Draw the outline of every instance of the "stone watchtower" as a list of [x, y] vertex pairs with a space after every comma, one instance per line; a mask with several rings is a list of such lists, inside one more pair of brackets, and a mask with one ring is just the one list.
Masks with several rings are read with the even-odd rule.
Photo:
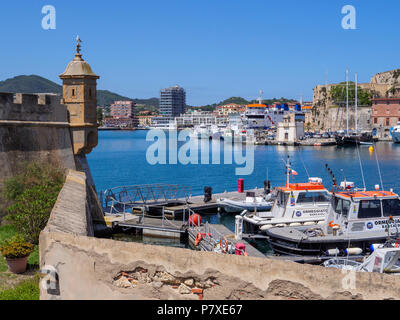
[[69, 121], [73, 147], [74, 154], [88, 154], [98, 144], [97, 119], [96, 113], [97, 105], [97, 98], [96, 83], [99, 76], [94, 73], [89, 65], [82, 57], [80, 53], [80, 44], [81, 40], [77, 36], [77, 41], [75, 58], [68, 65], [64, 73], [59, 76], [63, 82], [63, 104], [67, 107], [69, 114]]

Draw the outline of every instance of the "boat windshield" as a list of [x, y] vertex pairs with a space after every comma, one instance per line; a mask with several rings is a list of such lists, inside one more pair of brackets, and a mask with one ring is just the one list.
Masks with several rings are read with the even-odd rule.
[[381, 217], [381, 200], [361, 200], [360, 202], [358, 214], [358, 218], [376, 218]]
[[289, 197], [289, 194], [281, 191], [280, 190], [277, 196], [277, 204], [280, 206], [286, 206], [287, 201]]
[[382, 200], [383, 212], [385, 217], [394, 216], [400, 216], [400, 199], [384, 199]]
[[349, 200], [345, 200], [340, 198], [335, 197], [333, 200], [333, 207], [336, 213], [344, 216], [348, 216], [348, 214], [351, 203]]
[[328, 192], [324, 191], [314, 192], [310, 192], [306, 191], [308, 192], [300, 192], [298, 196], [297, 203], [300, 204], [307, 203], [324, 202], [328, 202], [330, 201], [330, 197]]

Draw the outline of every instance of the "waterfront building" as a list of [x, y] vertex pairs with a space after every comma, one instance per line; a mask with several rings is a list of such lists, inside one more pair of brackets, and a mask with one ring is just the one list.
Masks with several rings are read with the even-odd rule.
[[392, 98], [376, 98], [372, 99], [372, 125], [377, 137], [381, 139], [385, 139], [389, 140], [391, 136], [391, 131], [393, 127], [397, 125], [400, 120], [400, 97], [396, 98], [394, 97]]
[[69, 123], [73, 144], [73, 150], [75, 155], [82, 154], [88, 154], [98, 144], [97, 117], [97, 80], [100, 77], [94, 73], [88, 63], [82, 58], [80, 41], [79, 37], [77, 38], [76, 53], [74, 59], [68, 65], [65, 71], [59, 76], [62, 80], [63, 84], [63, 94], [62, 103], [67, 107], [69, 114]]
[[186, 107], [186, 94], [184, 89], [176, 85], [177, 86], [167, 88], [161, 90], [160, 95], [160, 114], [165, 117], [172, 119], [185, 113]]
[[137, 127], [139, 122], [135, 114], [135, 103], [132, 101], [115, 101], [110, 107], [110, 117], [106, 117], [103, 122], [104, 126], [109, 127], [134, 128]]
[[192, 111], [194, 112], [189, 112], [182, 115], [178, 117], [175, 117], [175, 123], [178, 128], [192, 127], [202, 125], [218, 125], [227, 123], [227, 118], [219, 115], [215, 113], [202, 111]]
[[150, 126], [152, 123], [152, 118], [155, 116], [149, 115], [139, 115], [138, 117], [137, 115], [138, 121], [138, 125], [143, 127]]
[[241, 105], [233, 103], [229, 104], [225, 104], [227, 105], [218, 106], [216, 109], [216, 112], [221, 116], [229, 117], [229, 114], [236, 113], [244, 113], [246, 110], [246, 106]]
[[291, 143], [298, 142], [299, 138], [304, 136], [304, 128], [305, 114], [298, 112], [291, 113], [287, 113], [284, 117], [283, 122], [278, 123], [277, 132], [277, 141], [282, 142], [286, 142]]
[[132, 101], [114, 101], [114, 102], [110, 107], [110, 115], [114, 118], [131, 118], [135, 117], [135, 103]]

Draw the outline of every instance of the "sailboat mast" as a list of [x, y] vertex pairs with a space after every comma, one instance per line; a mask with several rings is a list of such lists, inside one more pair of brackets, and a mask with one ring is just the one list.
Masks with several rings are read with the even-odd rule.
[[357, 115], [358, 109], [358, 97], [357, 93], [358, 87], [357, 89], [358, 83], [358, 76], [356, 72], [355, 75], [355, 131], [358, 132], [358, 113]]
[[346, 134], [349, 134], [349, 116], [348, 112], [349, 106], [349, 100], [348, 83], [348, 69], [346, 69], [346, 114], [347, 112], [346, 127], [347, 129]]

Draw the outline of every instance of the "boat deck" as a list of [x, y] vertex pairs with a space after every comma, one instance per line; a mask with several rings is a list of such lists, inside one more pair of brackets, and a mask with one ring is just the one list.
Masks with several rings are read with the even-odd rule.
[[369, 232], [365, 231], [358, 234], [354, 233], [350, 235], [339, 235], [335, 236], [330, 234], [330, 235], [319, 236], [313, 237], [306, 236], [302, 231], [296, 228], [292, 228], [288, 227], [284, 228], [280, 228], [276, 227], [268, 230], [266, 232], [269, 237], [278, 238], [293, 242], [312, 243], [325, 243], [344, 242], [348, 241], [352, 242], [357, 241], [370, 240], [375, 238], [378, 239], [384, 238], [388, 236], [386, 232]]

